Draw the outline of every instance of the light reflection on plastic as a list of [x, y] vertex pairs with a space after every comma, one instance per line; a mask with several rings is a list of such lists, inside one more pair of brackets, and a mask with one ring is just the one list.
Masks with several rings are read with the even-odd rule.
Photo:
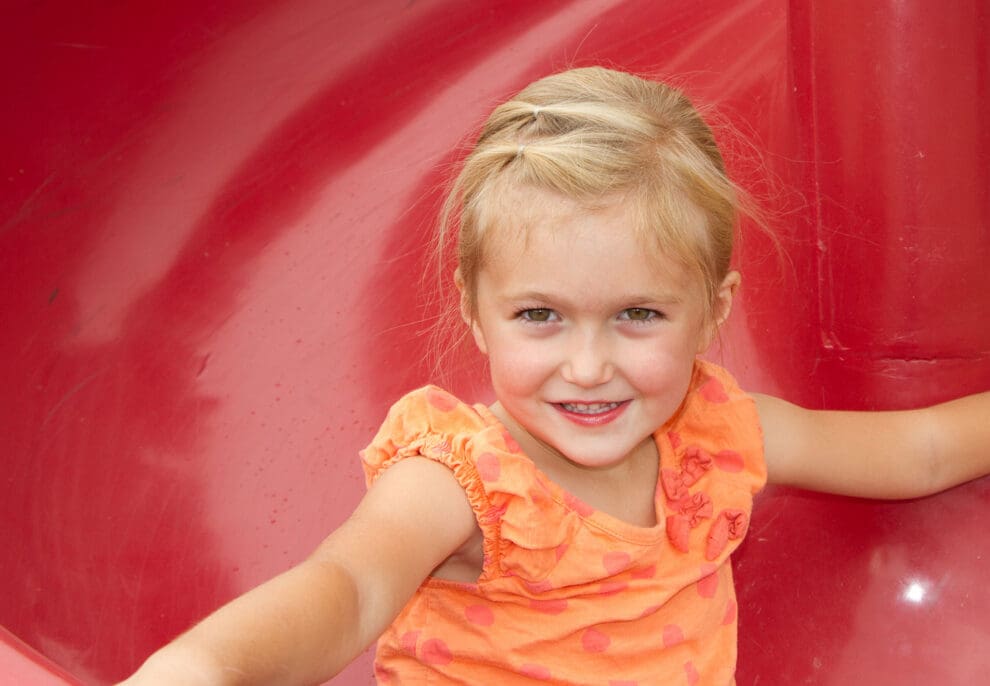
[[908, 584], [903, 594], [903, 599], [911, 603], [919, 604], [924, 600], [927, 590], [922, 582], [914, 581]]

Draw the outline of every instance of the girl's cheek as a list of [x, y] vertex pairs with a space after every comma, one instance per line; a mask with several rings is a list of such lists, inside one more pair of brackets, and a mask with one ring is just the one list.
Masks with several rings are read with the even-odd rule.
[[649, 393], [666, 394], [682, 387], [686, 390], [693, 373], [694, 357], [693, 351], [683, 350], [673, 351], [651, 351], [637, 356], [630, 354], [625, 356], [625, 372], [630, 378], [634, 378], [642, 391]]
[[518, 343], [514, 345], [502, 346], [490, 355], [489, 362], [492, 375], [498, 377], [498, 383], [504, 387], [513, 387], [531, 384], [534, 380], [546, 376], [554, 367], [554, 363], [547, 351], [540, 346], [531, 346]]

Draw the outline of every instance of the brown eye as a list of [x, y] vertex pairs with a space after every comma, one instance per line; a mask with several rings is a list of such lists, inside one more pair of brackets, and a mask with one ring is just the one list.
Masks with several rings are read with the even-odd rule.
[[536, 308], [522, 311], [520, 315], [523, 319], [534, 322], [542, 323], [551, 321], [553, 317], [553, 311], [547, 308]]
[[643, 322], [651, 320], [656, 317], [660, 316], [659, 313], [653, 310], [645, 308], [630, 308], [623, 311], [620, 317], [627, 320]]

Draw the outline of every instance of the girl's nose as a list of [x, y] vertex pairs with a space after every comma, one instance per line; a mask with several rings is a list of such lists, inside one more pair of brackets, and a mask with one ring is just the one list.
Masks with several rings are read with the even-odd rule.
[[562, 366], [562, 377], [569, 383], [582, 387], [589, 388], [605, 384], [611, 379], [614, 371], [608, 346], [596, 336], [584, 336], [573, 345]]

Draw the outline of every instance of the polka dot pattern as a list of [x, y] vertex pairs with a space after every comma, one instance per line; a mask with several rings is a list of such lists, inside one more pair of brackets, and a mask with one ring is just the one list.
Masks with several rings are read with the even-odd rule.
[[738, 612], [738, 606], [737, 601], [732, 597], [727, 604], [726, 610], [721, 623], [724, 626], [732, 624], [736, 621]]
[[640, 616], [643, 617], [647, 617], [656, 613], [660, 611], [664, 607], [661, 605], [653, 605], [648, 607], [643, 610]]
[[392, 672], [378, 664], [374, 664], [374, 673], [377, 683], [381, 686], [387, 686], [392, 683]]
[[443, 412], [449, 412], [455, 409], [459, 404], [458, 399], [452, 395], [440, 389], [433, 387], [429, 387], [426, 392], [426, 396], [427, 402], [435, 408]]
[[594, 508], [569, 493], [565, 497], [565, 504], [572, 510], [584, 517], [589, 517], [595, 512]]
[[549, 599], [545, 600], [533, 599], [529, 603], [532, 608], [541, 613], [553, 615], [559, 614], [565, 611], [569, 605], [567, 599]]
[[472, 605], [465, 608], [465, 617], [470, 623], [481, 626], [491, 626], [494, 622], [494, 614], [491, 608], [485, 605]]
[[531, 501], [534, 507], [542, 509], [549, 506], [551, 501], [550, 495], [544, 488], [537, 486], [527, 490], [526, 494]]
[[[361, 454], [369, 480], [405, 455], [419, 454], [447, 465], [464, 488], [483, 534], [484, 570], [476, 585], [429, 581], [416, 591], [409, 605], [383, 637], [375, 672], [381, 683], [411, 683], [433, 678], [441, 682], [473, 683], [480, 668], [504, 671], [501, 679], [494, 670], [487, 682], [589, 682], [619, 686], [632, 686], [637, 674], [648, 675], [642, 683], [701, 684], [697, 665], [714, 674], [728, 674], [739, 611], [724, 567], [734, 534], [746, 531], [731, 515], [734, 510], [748, 516], [762, 466], [762, 444], [752, 400], [740, 393], [730, 376], [702, 361], [677, 419], [655, 436], [662, 471], [653, 489], [659, 527], [634, 527], [576, 498], [535, 469], [503, 425], [482, 405], [469, 407], [440, 389], [417, 391], [395, 408], [373, 444]], [[696, 418], [740, 417], [741, 433], [728, 426], [723, 433], [699, 431]], [[637, 657], [625, 649], [649, 636], [654, 648]], [[506, 631], [509, 626], [533, 627], [531, 631]], [[566, 644], [572, 648], [564, 658], [558, 648]], [[705, 558], [720, 548], [717, 559]]]
[[531, 594], [536, 595], [547, 593], [554, 588], [553, 583], [548, 579], [537, 581], [525, 581], [524, 584], [527, 589]]
[[520, 667], [519, 672], [522, 675], [537, 680], [544, 681], [548, 681], [552, 679], [551, 671], [546, 667], [542, 665], [529, 663], [531, 664], [525, 664]]
[[615, 551], [607, 553], [603, 556], [602, 563], [606, 571], [610, 575], [615, 575], [625, 570], [631, 564], [631, 557], [629, 553], [622, 551]]
[[478, 456], [476, 463], [476, 468], [481, 479], [486, 482], [493, 482], [498, 480], [501, 472], [501, 466], [497, 456], [489, 452], [485, 452]]
[[634, 579], [640, 580], [651, 579], [656, 576], [656, 565], [652, 565], [632, 570], [630, 576]]
[[424, 663], [432, 665], [437, 665], [441, 666], [449, 664], [453, 658], [450, 650], [445, 642], [437, 638], [427, 640], [423, 644], [421, 658]]
[[682, 630], [678, 625], [670, 624], [663, 627], [663, 644], [665, 648], [670, 648], [683, 642], [684, 638]]
[[714, 404], [722, 404], [728, 402], [729, 398], [721, 382], [716, 377], [710, 377], [699, 389], [699, 394], [707, 401]]
[[719, 580], [717, 570], [718, 568], [713, 564], [706, 564], [701, 567], [701, 578], [697, 584], [697, 590], [699, 595], [703, 598], [709, 599], [714, 598], [718, 590]]
[[614, 595], [625, 591], [628, 587], [628, 583], [621, 581], [608, 581], [601, 584], [599, 590], [599, 595], [606, 596]]
[[688, 661], [684, 666], [685, 673], [689, 686], [694, 686], [700, 682], [700, 675], [692, 662]]
[[501, 435], [502, 435], [503, 442], [507, 451], [511, 453], [521, 453], [521, 448], [517, 442], [507, 430], [503, 430]]
[[611, 644], [611, 640], [608, 635], [594, 628], [589, 628], [583, 634], [581, 638], [582, 647], [586, 652], [595, 653], [601, 653], [606, 651]]
[[409, 654], [415, 655], [417, 651], [417, 643], [421, 632], [417, 630], [418, 631], [410, 631], [405, 633], [401, 638], [400, 644], [403, 651]]
[[731, 450], [722, 450], [714, 456], [715, 465], [719, 469], [726, 472], [738, 473], [744, 470], [744, 459], [738, 452]]

